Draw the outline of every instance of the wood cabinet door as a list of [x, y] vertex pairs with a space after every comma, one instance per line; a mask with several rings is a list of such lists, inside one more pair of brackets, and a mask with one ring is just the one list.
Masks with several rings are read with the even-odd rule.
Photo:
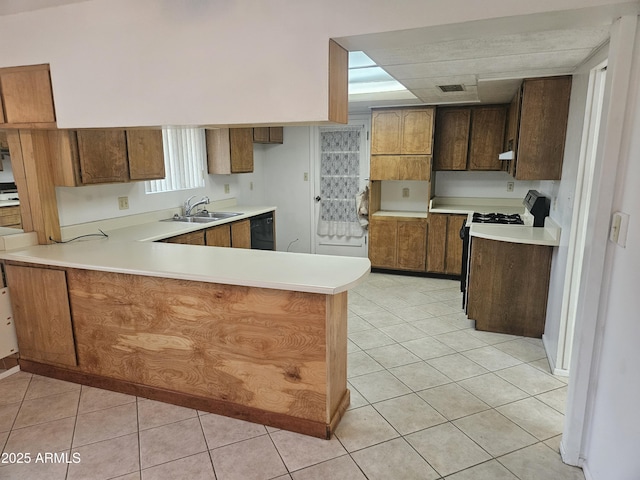
[[439, 108], [437, 111], [435, 129], [435, 137], [434, 170], [466, 170], [471, 120], [471, 110], [468, 108]]
[[571, 76], [555, 77], [525, 80], [523, 87], [515, 178], [523, 180], [557, 180], [561, 177], [572, 80]]
[[369, 232], [369, 256], [372, 266], [384, 268], [395, 268], [397, 255], [397, 222], [395, 218], [387, 217], [370, 217]]
[[401, 110], [391, 109], [387, 110], [378, 110], [372, 112], [371, 149], [371, 155], [388, 155], [401, 153], [401, 139], [402, 117]]
[[428, 217], [428, 237], [427, 248], [426, 271], [436, 273], [445, 273], [446, 269], [447, 224], [447, 214], [436, 214], [430, 213]]
[[402, 111], [401, 124], [401, 141], [400, 154], [407, 155], [432, 155], [433, 146], [434, 108], [426, 108], [422, 109], [407, 109]]
[[249, 218], [244, 220], [236, 221], [231, 224], [231, 246], [234, 248], [240, 248], [251, 249], [251, 233], [250, 222]]
[[269, 143], [276, 144], [283, 144], [283, 138], [284, 140], [283, 131], [283, 127], [269, 127]]
[[253, 132], [251, 128], [233, 128], [229, 130], [230, 155], [231, 161], [231, 173], [248, 173], [253, 172]]
[[471, 258], [468, 291], [468, 317], [476, 321], [476, 329], [486, 331], [540, 338], [544, 331], [552, 252], [554, 247], [503, 242], [473, 236], [471, 248]]
[[14, 124], [47, 123], [53, 124], [56, 120], [48, 65], [36, 65], [38, 66], [20, 67], [6, 69], [0, 72], [0, 90], [4, 107], [5, 122]]
[[253, 142], [256, 143], [269, 143], [269, 127], [254, 127], [253, 130]]
[[162, 242], [169, 243], [183, 244], [192, 245], [198, 245], [205, 246], [205, 235], [204, 231], [200, 230], [193, 232], [179, 235], [162, 240]]
[[161, 179], [165, 178], [165, 171], [163, 147], [162, 130], [127, 130], [126, 133], [130, 180], [144, 180]]
[[471, 131], [469, 143], [469, 147], [468, 160], [469, 170], [482, 170], [486, 171], [491, 170], [502, 171], [502, 161], [497, 157], [502, 151], [504, 141], [507, 106], [502, 105], [494, 106], [472, 107]]
[[4, 265], [10, 293], [20, 354], [21, 358], [32, 361], [64, 366], [77, 366], [77, 360], [67, 288], [66, 271], [59, 270], [10, 265]]
[[229, 224], [225, 224], [210, 228], [205, 231], [205, 242], [207, 246], [231, 247], [231, 233]]
[[511, 160], [503, 161], [503, 170], [507, 171], [511, 176], [515, 177], [517, 159], [518, 143], [518, 136], [520, 116], [520, 112], [522, 88], [519, 88], [517, 91], [508, 108], [505, 132], [505, 140], [503, 148], [503, 151], [510, 151], [514, 152], [514, 158]]
[[126, 182], [129, 178], [125, 131], [116, 129], [103, 129], [99, 130], [77, 130], [78, 152], [80, 165], [81, 181], [84, 184], [119, 182]]
[[424, 155], [372, 155], [370, 161], [370, 180], [412, 180], [429, 181], [431, 173], [431, 157]]
[[425, 271], [426, 267], [427, 229], [426, 219], [414, 219], [410, 220], [400, 219], [397, 222], [397, 268], [416, 271]]
[[447, 215], [446, 249], [445, 268], [445, 274], [461, 276], [462, 264], [462, 251], [463, 247], [462, 240], [460, 236], [460, 230], [465, 224], [467, 219], [467, 215]]

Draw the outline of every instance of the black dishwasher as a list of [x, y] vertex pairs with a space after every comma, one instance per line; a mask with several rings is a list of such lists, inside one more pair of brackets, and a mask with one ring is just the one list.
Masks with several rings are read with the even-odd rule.
[[255, 216], [250, 218], [251, 240], [251, 249], [270, 250], [275, 250], [274, 239], [274, 212], [272, 211], [267, 213]]

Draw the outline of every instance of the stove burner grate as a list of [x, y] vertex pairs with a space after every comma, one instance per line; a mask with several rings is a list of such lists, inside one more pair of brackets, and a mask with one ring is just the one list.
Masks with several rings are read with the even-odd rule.
[[479, 213], [477, 212], [473, 214], [473, 223], [485, 223], [504, 224], [523, 225], [524, 223], [520, 215], [518, 214], [485, 213]]

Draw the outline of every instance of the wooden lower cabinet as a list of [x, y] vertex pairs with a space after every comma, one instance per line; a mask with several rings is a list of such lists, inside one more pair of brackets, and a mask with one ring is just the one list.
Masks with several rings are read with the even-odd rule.
[[0, 207], [0, 226], [3, 227], [17, 228], [21, 228], [22, 225], [21, 220], [21, 215], [20, 206], [11, 206], [7, 207]]
[[75, 366], [77, 363], [67, 286], [66, 272], [61, 270], [12, 265], [5, 265], [5, 272], [10, 294], [21, 359], [63, 366]]
[[459, 235], [461, 227], [466, 223], [467, 215], [449, 214], [429, 214], [428, 220], [429, 228], [428, 230], [427, 267], [428, 272], [459, 276], [461, 274], [462, 260], [462, 240]]
[[194, 245], [205, 245], [205, 232], [201, 230], [176, 236], [161, 240], [163, 242], [168, 243], [172, 243]]
[[476, 329], [478, 330], [541, 338], [544, 331], [552, 255], [553, 247], [547, 246], [512, 243], [473, 237], [471, 244], [471, 255], [468, 290], [468, 317], [476, 322]]
[[231, 246], [234, 248], [240, 248], [251, 249], [251, 235], [250, 220], [248, 219], [232, 222], [230, 226], [231, 230]]
[[230, 228], [228, 224], [225, 224], [207, 229], [205, 232], [205, 244], [208, 246], [227, 247], [231, 247], [231, 241]]
[[427, 232], [427, 224], [426, 219], [421, 218], [391, 217], [379, 216], [370, 218], [369, 251], [369, 257], [373, 267], [415, 271], [425, 271]]

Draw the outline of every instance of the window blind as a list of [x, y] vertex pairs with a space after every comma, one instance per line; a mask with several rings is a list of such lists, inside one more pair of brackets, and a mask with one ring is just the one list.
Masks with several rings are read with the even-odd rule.
[[163, 146], [166, 178], [159, 180], [153, 180], [145, 182], [145, 193], [155, 193], [198, 188], [204, 187], [204, 172], [206, 157], [206, 145], [204, 128], [182, 128], [164, 127], [163, 132]]

